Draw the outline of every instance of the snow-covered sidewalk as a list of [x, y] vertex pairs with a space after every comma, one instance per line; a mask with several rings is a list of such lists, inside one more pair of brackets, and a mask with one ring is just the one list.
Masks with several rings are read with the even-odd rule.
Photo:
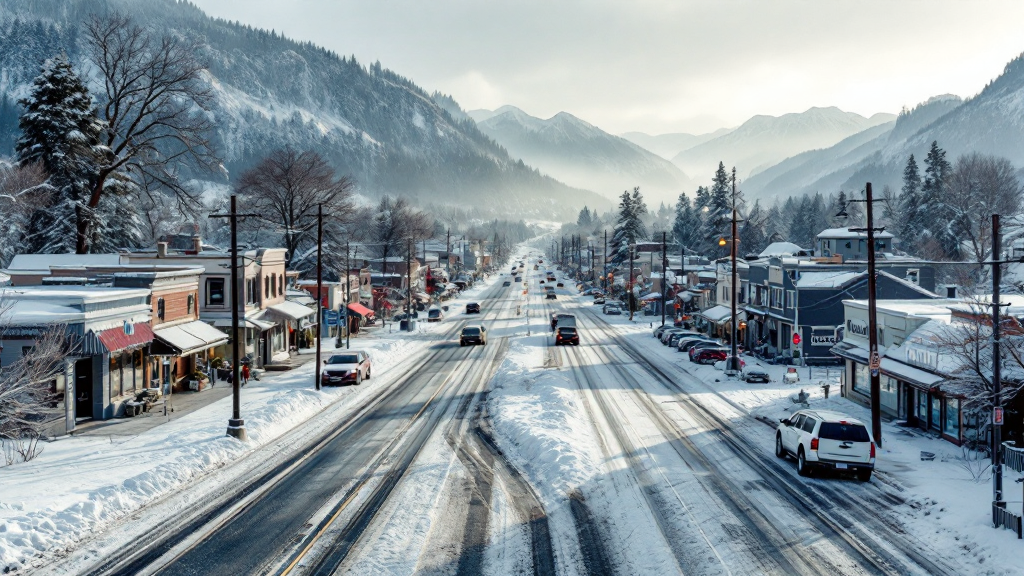
[[[265, 373], [260, 381], [253, 380], [241, 390], [241, 413], [247, 429], [248, 442], [240, 442], [225, 435], [233, 401], [230, 395], [188, 414], [161, 424], [134, 436], [94, 435], [62, 437], [45, 445], [40, 456], [29, 462], [0, 468], [0, 571], [22, 569], [36, 557], [74, 547], [76, 542], [159, 499], [195, 485], [202, 477], [226, 468], [300, 426], [311, 431], [324, 430], [390, 380], [388, 373], [428, 346], [442, 326], [435, 324], [413, 333], [381, 330], [352, 339], [352, 348], [368, 351], [372, 359], [374, 378], [357, 387], [314, 389], [314, 362], [309, 362], [289, 372]], [[462, 307], [494, 284], [495, 276], [462, 293], [460, 297], [447, 302], [450, 316], [459, 314]], [[334, 350], [334, 339], [324, 338], [322, 348], [325, 355]], [[331, 418], [316, 417], [330, 407]]]

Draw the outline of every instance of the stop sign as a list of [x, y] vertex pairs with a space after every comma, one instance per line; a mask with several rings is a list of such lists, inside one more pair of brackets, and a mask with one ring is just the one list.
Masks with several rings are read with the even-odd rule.
[[793, 344], [798, 345], [800, 344], [801, 340], [799, 333], [794, 333], [793, 336]]

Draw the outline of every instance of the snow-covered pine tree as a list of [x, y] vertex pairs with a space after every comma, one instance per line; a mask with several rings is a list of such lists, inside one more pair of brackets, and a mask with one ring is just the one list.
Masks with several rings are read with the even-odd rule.
[[921, 189], [921, 212], [919, 219], [923, 228], [939, 245], [947, 257], [956, 260], [962, 259], [958, 235], [955, 228], [958, 224], [953, 211], [948, 204], [945, 197], [948, 179], [953, 167], [945, 157], [946, 152], [937, 146], [937, 141], [933, 141], [925, 160], [925, 175]]
[[87, 205], [92, 184], [96, 174], [96, 162], [100, 149], [98, 144], [103, 125], [95, 116], [88, 90], [66, 56], [61, 54], [44, 62], [40, 75], [34, 80], [29, 95], [19, 101], [25, 110], [18, 121], [22, 134], [16, 145], [17, 160], [23, 165], [38, 163], [47, 171], [51, 187], [56, 191], [49, 207], [33, 214], [24, 241], [24, 250], [30, 253], [66, 253], [75, 251], [78, 219], [91, 217]]
[[614, 227], [611, 242], [612, 246], [613, 262], [619, 264], [629, 260], [629, 246], [647, 238], [647, 230], [642, 218], [647, 214], [647, 207], [637, 186], [631, 194], [627, 189], [620, 197], [619, 212], [618, 218]]
[[588, 207], [584, 206], [585, 207], [581, 210], [577, 219], [577, 225], [581, 228], [587, 228], [591, 225], [593, 221], [593, 217]]
[[672, 235], [676, 243], [691, 250], [697, 249], [700, 245], [703, 225], [700, 212], [692, 206], [685, 193], [681, 193], [678, 198], [675, 211], [675, 217], [672, 228]]
[[899, 199], [899, 214], [891, 215], [900, 219], [895, 222], [897, 228], [896, 232], [905, 251], [915, 251], [921, 233], [925, 226], [922, 218], [924, 211], [922, 193], [922, 184], [919, 169], [913, 154], [911, 154], [905, 167], [903, 175], [903, 183]]
[[706, 225], [704, 240], [704, 248], [708, 253], [723, 252], [718, 243], [721, 237], [730, 235], [731, 215], [731, 192], [730, 177], [721, 161], [713, 179], [708, 206], [708, 212], [705, 219]]

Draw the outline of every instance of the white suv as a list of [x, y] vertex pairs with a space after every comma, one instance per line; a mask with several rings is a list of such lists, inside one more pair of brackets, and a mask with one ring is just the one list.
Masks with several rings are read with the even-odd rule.
[[823, 468], [839, 471], [855, 472], [859, 481], [869, 482], [875, 463], [875, 444], [866, 426], [854, 418], [837, 412], [818, 410], [802, 410], [785, 419], [781, 419], [776, 432], [775, 453], [777, 457], [784, 458], [790, 453], [797, 457], [797, 472], [804, 477], [814, 468]]

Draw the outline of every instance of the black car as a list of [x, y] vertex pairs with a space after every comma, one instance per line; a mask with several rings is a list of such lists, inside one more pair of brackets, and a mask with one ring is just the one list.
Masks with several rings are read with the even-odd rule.
[[511, 281], [507, 280], [503, 282], [503, 287], [507, 287], [511, 285]]
[[575, 327], [563, 326], [565, 327], [559, 327], [556, 332], [555, 345], [579, 345], [579, 336]]
[[473, 313], [480, 313], [481, 311], [479, 303], [474, 302], [466, 303], [466, 314]]
[[460, 346], [464, 346], [472, 344], [486, 345], [486, 330], [484, 326], [480, 325], [470, 325], [463, 328], [460, 337]]

